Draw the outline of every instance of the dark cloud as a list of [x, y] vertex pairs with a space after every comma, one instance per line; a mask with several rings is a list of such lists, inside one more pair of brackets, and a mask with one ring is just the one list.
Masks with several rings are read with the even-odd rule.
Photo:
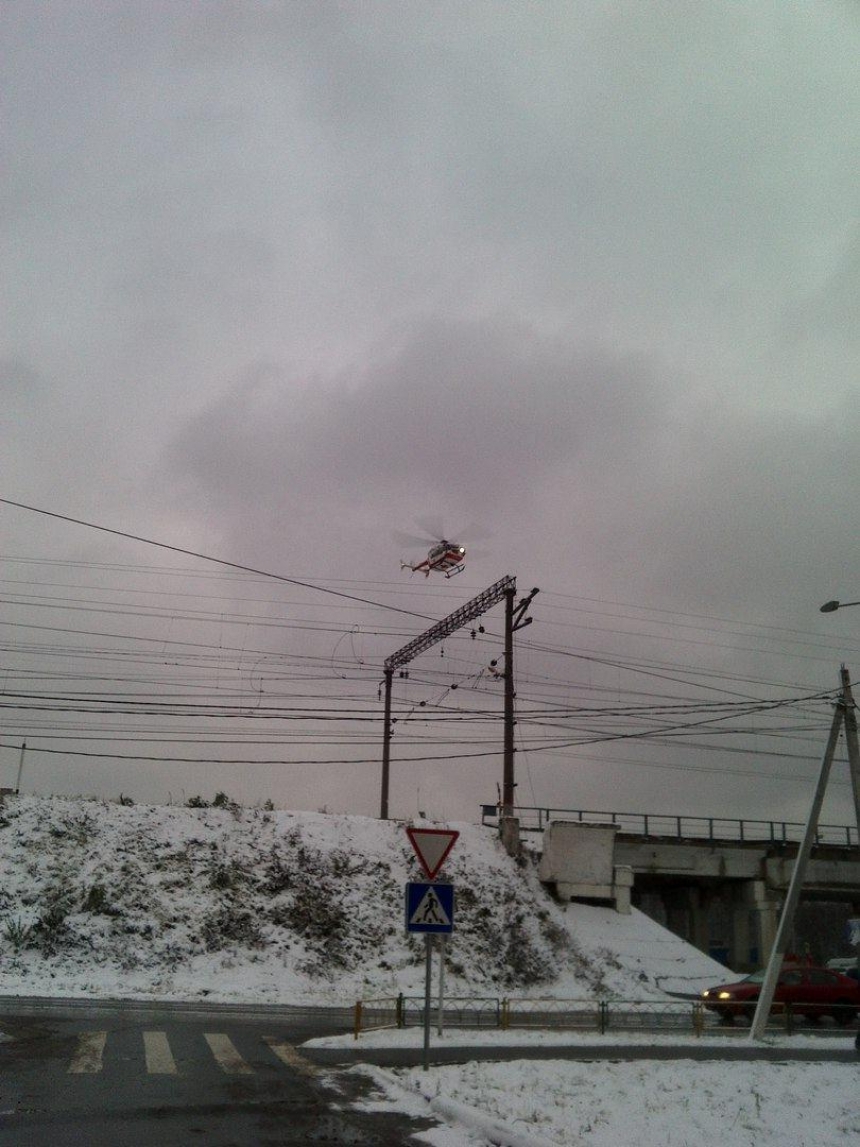
[[6, 401], [38, 401], [39, 396], [44, 392], [44, 381], [34, 369], [25, 362], [11, 359], [1, 359], [0, 364], [0, 390], [3, 394]]
[[592, 455], [594, 442], [602, 442], [602, 466], [621, 465], [649, 439], [663, 418], [667, 399], [651, 366], [644, 361], [621, 359], [608, 350], [582, 350], [566, 341], [544, 338], [516, 319], [499, 317], [479, 323], [428, 323], [401, 335], [399, 348], [373, 364], [339, 378], [301, 380], [287, 377], [282, 368], [261, 367], [185, 425], [169, 447], [170, 472], [232, 502], [247, 505], [259, 498], [260, 490], [284, 490], [284, 506], [309, 499], [334, 513], [336, 503], [379, 503], [410, 490], [491, 512], [501, 510], [513, 487], [530, 489], [537, 503], [556, 472]]

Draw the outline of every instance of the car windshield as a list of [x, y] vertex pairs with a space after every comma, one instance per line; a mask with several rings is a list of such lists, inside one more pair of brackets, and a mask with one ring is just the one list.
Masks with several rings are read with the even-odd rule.
[[[802, 972], [799, 969], [783, 966], [778, 977], [778, 983], [799, 983], [803, 978]], [[747, 977], [740, 982], [754, 984], [762, 984], [766, 974], [766, 969], [760, 969]]]
[[742, 982], [747, 983], [758, 984], [762, 984], [766, 973], [766, 969], [761, 969], [745, 978]]

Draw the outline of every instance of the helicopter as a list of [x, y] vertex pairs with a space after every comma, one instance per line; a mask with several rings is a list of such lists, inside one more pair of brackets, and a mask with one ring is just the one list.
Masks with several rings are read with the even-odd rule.
[[450, 542], [445, 539], [441, 539], [429, 548], [426, 559], [417, 563], [413, 563], [401, 561], [401, 570], [409, 568], [412, 573], [420, 571], [424, 573], [425, 577], [429, 577], [431, 571], [443, 572], [446, 578], [450, 578], [463, 571], [465, 567], [465, 560], [466, 550], [464, 546]]

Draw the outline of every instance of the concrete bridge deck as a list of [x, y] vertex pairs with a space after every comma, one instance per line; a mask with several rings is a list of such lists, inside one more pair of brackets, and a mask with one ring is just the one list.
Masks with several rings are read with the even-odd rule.
[[[610, 900], [623, 912], [632, 903], [700, 949], [738, 969], [757, 965], [771, 946], [805, 825], [792, 822], [527, 807], [515, 809], [521, 832], [544, 833], [540, 877], [560, 900]], [[860, 845], [856, 826], [819, 824], [803, 889], [804, 902], [826, 901], [846, 905], [851, 916], [860, 916]], [[498, 806], [483, 806], [483, 824], [498, 823]]]

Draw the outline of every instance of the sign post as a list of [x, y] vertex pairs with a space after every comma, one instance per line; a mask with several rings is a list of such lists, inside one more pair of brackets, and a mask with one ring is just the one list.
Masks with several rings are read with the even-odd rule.
[[444, 937], [452, 933], [454, 925], [454, 886], [449, 883], [436, 882], [436, 877], [459, 835], [455, 830], [423, 829], [408, 827], [407, 833], [420, 864], [427, 878], [427, 882], [408, 882], [405, 891], [405, 920], [407, 933], [425, 933], [425, 984], [423, 1070], [429, 1068], [430, 1023], [433, 935], [440, 936], [441, 956], [438, 1023], [440, 1034], [442, 1026], [442, 996], [444, 980]]
[[441, 934], [438, 941], [440, 956], [437, 1019], [437, 1034], [441, 1037], [443, 1033], [444, 1009], [444, 987], [445, 955], [446, 939], [445, 934]]

